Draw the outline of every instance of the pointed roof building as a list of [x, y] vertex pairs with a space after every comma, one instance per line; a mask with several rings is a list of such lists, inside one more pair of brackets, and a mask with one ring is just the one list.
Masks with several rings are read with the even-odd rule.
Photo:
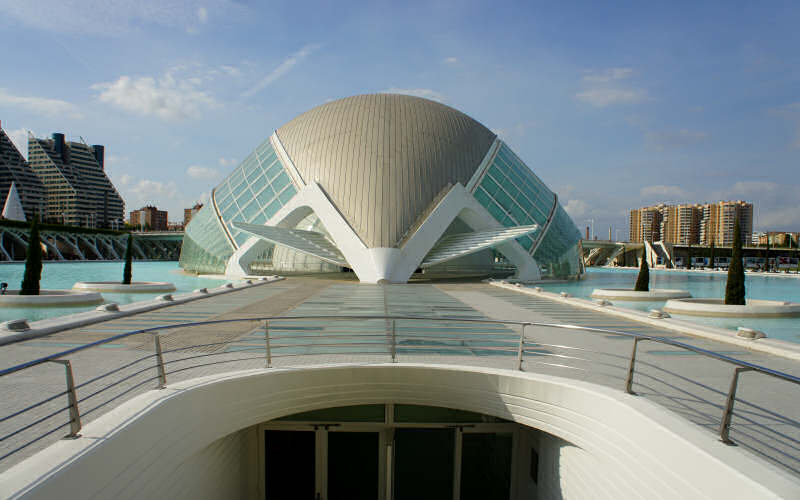
[[3, 218], [8, 220], [25, 221], [26, 219], [22, 204], [14, 182], [12, 182], [4, 206], [2, 213]]

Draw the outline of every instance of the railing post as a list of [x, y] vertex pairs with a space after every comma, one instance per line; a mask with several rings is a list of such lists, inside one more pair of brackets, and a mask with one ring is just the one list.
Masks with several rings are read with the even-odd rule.
[[392, 318], [391, 331], [391, 358], [393, 363], [397, 363], [396, 354], [396, 320]]
[[625, 392], [629, 394], [635, 394], [632, 390], [633, 379], [634, 373], [636, 356], [637, 348], [638, 343], [641, 339], [637, 337], [634, 340], [628, 371], [626, 379]]
[[267, 369], [272, 367], [272, 361], [270, 341], [269, 332], [269, 321], [265, 319], [265, 337], [266, 359], [266, 365]]
[[518, 371], [522, 371], [522, 367], [524, 354], [525, 330], [528, 324], [523, 324], [521, 329], [519, 342], [517, 356], [517, 363], [516, 367]]
[[154, 335], [155, 351], [156, 355], [157, 367], [159, 383], [158, 388], [163, 390], [166, 386], [166, 374], [164, 362], [163, 357], [162, 348], [160, 340], [160, 334], [156, 332]]
[[64, 365], [66, 374], [66, 379], [68, 402], [68, 406], [70, 417], [70, 434], [65, 437], [72, 438], [77, 438], [82, 427], [80, 417], [78, 406], [78, 401], [76, 393], [72, 368], [70, 360], [52, 360], [52, 362], [58, 363]]
[[739, 374], [742, 372], [751, 370], [750, 368], [742, 367], [738, 367], [734, 370], [721, 422], [720, 431], [720, 438], [723, 443], [728, 444], [733, 444], [729, 437], [729, 433], [732, 414], [734, 404], [737, 390]]

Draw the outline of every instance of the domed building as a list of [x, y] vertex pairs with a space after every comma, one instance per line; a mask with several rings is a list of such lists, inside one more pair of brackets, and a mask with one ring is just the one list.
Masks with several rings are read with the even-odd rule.
[[373, 94], [345, 98], [313, 108], [284, 125], [255, 149], [212, 193], [211, 200], [192, 219], [186, 229], [180, 263], [184, 270], [201, 273], [216, 273], [234, 277], [257, 274], [353, 271], [363, 283], [406, 282], [416, 272], [452, 275], [506, 271], [523, 280], [580, 275], [580, 233], [553, 193], [500, 138], [474, 119], [441, 103], [407, 95]]

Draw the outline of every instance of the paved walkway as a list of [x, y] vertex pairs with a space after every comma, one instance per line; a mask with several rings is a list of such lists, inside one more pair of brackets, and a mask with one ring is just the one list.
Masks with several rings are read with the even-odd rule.
[[[94, 340], [145, 327], [195, 321], [287, 315], [405, 315], [566, 323], [666, 336], [794, 374], [800, 374], [799, 364], [699, 339], [680, 336], [637, 323], [483, 284], [455, 283], [450, 284], [368, 285], [344, 281], [309, 278], [290, 279], [53, 335], [0, 349], [0, 366], [6, 367]], [[641, 343], [634, 388], [639, 397], [648, 397], [714, 433], [717, 429], [733, 367], [657, 344]], [[753, 373], [743, 374], [730, 436], [742, 447], [796, 474], [800, 474], [799, 387]], [[271, 321], [269, 327], [274, 366], [293, 366], [326, 362], [387, 362], [390, 358], [391, 321], [379, 320], [354, 320], [332, 321], [310, 319], [301, 321]], [[69, 356], [75, 375], [84, 423], [157, 384], [152, 335], [139, 335]], [[515, 368], [519, 327], [470, 323], [396, 321], [397, 357], [402, 360]], [[246, 321], [163, 331], [162, 337], [169, 382], [225, 371], [265, 367], [265, 330], [262, 322]], [[632, 341], [620, 337], [541, 327], [529, 329], [524, 369], [586, 380], [622, 390]], [[31, 428], [0, 442], [0, 456], [66, 421], [63, 366], [48, 364], [0, 379], [4, 397], [0, 403], [0, 436], [31, 423]], [[63, 426], [0, 463], [0, 471], [65, 435], [69, 428]], [[3, 417], [49, 396], [55, 399], [16, 418]], [[37, 420], [55, 412], [55, 416], [36, 424]], [[119, 370], [108, 377], [98, 378], [111, 370]]]

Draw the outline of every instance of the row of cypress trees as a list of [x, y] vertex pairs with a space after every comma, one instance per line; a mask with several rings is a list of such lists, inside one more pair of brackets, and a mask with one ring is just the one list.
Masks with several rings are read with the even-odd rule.
[[[727, 305], [745, 305], [745, 279], [742, 248], [740, 224], [738, 217], [737, 217], [734, 230], [732, 254], [731, 260], [728, 270], [724, 303]], [[646, 257], [646, 245], [642, 250], [642, 258], [640, 268], [634, 288], [635, 291], [649, 291], [649, 268]], [[713, 266], [714, 252], [714, 245], [712, 241], [711, 252], [711, 261]]]
[[[19, 295], [39, 295], [40, 291], [40, 284], [42, 268], [42, 245], [38, 221], [38, 217], [34, 216], [31, 227], [23, 279], [20, 288]], [[125, 261], [122, 284], [130, 284], [132, 276], [132, 234], [129, 233], [127, 243], [125, 255]]]

